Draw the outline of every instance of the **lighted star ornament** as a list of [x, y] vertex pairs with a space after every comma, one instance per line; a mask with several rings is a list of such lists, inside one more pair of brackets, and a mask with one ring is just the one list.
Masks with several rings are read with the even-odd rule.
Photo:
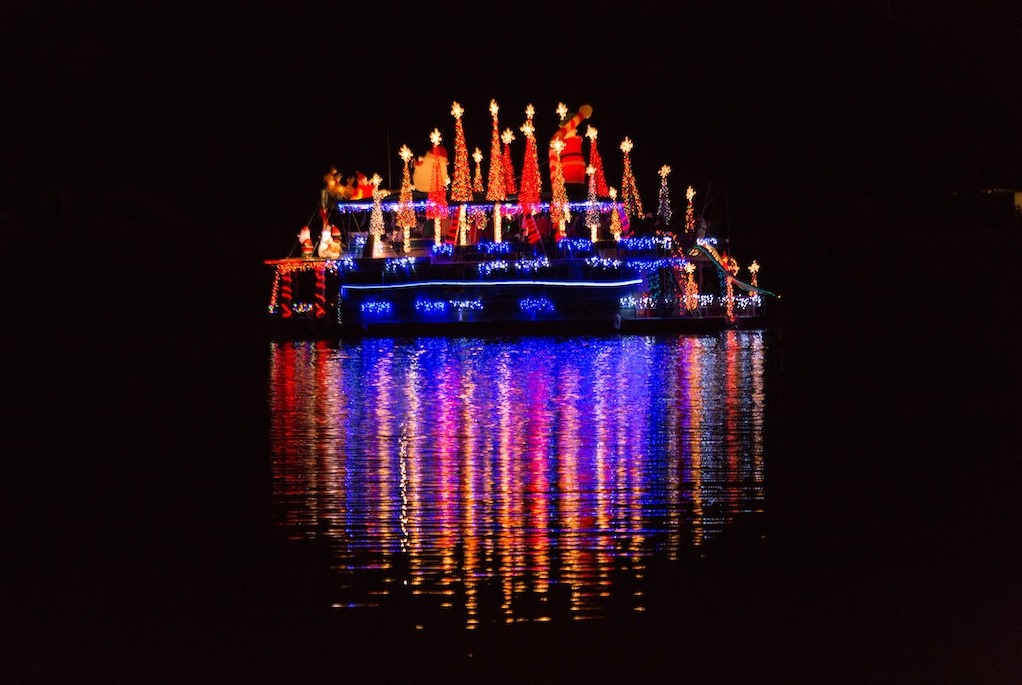
[[754, 261], [747, 267], [751, 275], [751, 285], [756, 286], [758, 285], [757, 280], [757, 276], [760, 266], [756, 260], [752, 260]]

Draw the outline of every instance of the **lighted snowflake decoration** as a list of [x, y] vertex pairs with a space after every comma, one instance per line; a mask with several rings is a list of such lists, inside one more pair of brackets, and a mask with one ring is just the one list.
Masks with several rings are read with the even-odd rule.
[[564, 119], [568, 111], [567, 106], [563, 102], [559, 102], [556, 111], [558, 115], [560, 120]]
[[441, 133], [435, 128], [430, 134], [430, 140], [434, 147], [438, 147], [442, 139]]
[[407, 145], [403, 145], [399, 151], [399, 155], [403, 161], [407, 163], [412, 157], [413, 153]]
[[534, 132], [534, 128], [528, 121], [519, 128], [527, 137], [531, 137]]
[[588, 125], [585, 136], [590, 139], [596, 141], [598, 132], [596, 128]]
[[633, 143], [630, 139], [626, 137], [622, 143], [621, 142], [620, 148], [623, 152], [627, 154], [631, 151], [633, 147]]
[[483, 155], [478, 147], [476, 147], [472, 155], [473, 159], [477, 164], [481, 162]]
[[686, 197], [689, 202], [691, 202], [695, 196], [696, 192], [692, 186], [688, 186], [686, 193]]
[[464, 112], [464, 110], [458, 102], [454, 101], [452, 104], [451, 114], [457, 119], [461, 118]]
[[563, 140], [559, 138], [555, 138], [550, 144], [550, 147], [554, 149], [559, 156], [565, 147], [565, 144]]
[[665, 179], [670, 174], [671, 170], [670, 166], [664, 164], [660, 169], [658, 173], [661, 177]]
[[534, 115], [535, 110], [531, 102], [526, 108], [526, 114], [527, 118], [531, 121]]
[[499, 107], [495, 99], [491, 99], [491, 102], [489, 108], [491, 115], [495, 118], [498, 116]]
[[508, 127], [501, 135], [501, 139], [504, 144], [508, 145], [515, 140], [515, 137], [512, 130]]
[[612, 201], [616, 199], [617, 195], [617, 191], [615, 187], [610, 187], [609, 190], [609, 195]]

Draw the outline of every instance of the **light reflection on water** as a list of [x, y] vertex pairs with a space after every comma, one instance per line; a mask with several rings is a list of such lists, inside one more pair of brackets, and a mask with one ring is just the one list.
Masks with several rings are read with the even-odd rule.
[[765, 342], [760, 331], [730, 331], [710, 336], [581, 338], [361, 340], [332, 346], [322, 342], [271, 342], [269, 392], [276, 526], [290, 538], [325, 541], [332, 558], [332, 606], [355, 610], [376, 606], [397, 607], [415, 623], [432, 620], [440, 613], [471, 628], [481, 623], [600, 618], [613, 600], [639, 612], [646, 608], [641, 579], [650, 561], [676, 560], [683, 551], [698, 550], [740, 515], [753, 516], [762, 511], [764, 478]]

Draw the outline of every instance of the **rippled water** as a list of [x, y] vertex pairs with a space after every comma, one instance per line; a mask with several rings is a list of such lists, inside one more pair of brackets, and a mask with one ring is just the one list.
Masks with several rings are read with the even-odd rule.
[[481, 624], [602, 618], [610, 609], [647, 610], [644, 581], [648, 565], [699, 552], [738, 518], [754, 528], [764, 509], [765, 415], [769, 392], [764, 371], [772, 352], [762, 331], [730, 331], [708, 336], [485, 339], [468, 338], [372, 339], [330, 345], [323, 342], [274, 342], [269, 349], [275, 525], [288, 539], [320, 541], [330, 552], [330, 604], [340, 611], [393, 615], [420, 626], [444, 620], [472, 628]]

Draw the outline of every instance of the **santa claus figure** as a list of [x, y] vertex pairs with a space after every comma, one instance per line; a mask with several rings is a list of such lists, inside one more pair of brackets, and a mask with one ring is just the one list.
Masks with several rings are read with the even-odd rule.
[[329, 232], [324, 230], [324, 235], [329, 237], [324, 248], [324, 240], [321, 237], [320, 256], [326, 259], [336, 260], [340, 258], [342, 250], [341, 237], [339, 229], [331, 224]]
[[[582, 150], [582, 137], [577, 135], [577, 128], [585, 120], [592, 116], [593, 108], [587, 104], [580, 107], [577, 112], [569, 112], [567, 107], [561, 102], [557, 111], [561, 118], [560, 126], [551, 139], [551, 143], [555, 140], [563, 140], [564, 146], [560, 154], [561, 166], [566, 184], [579, 184], [583, 185], [587, 183], [585, 159]], [[551, 184], [553, 184], [553, 177], [556, 161], [556, 152], [550, 147]]]
[[[423, 157], [418, 158], [414, 163], [413, 176], [413, 186], [416, 191], [427, 193], [431, 190], [432, 175], [434, 156], [434, 152], [431, 150]], [[441, 174], [441, 183], [445, 185], [449, 182], [448, 169], [448, 154], [446, 149], [441, 146], [436, 146], [437, 154], [440, 160]]]

